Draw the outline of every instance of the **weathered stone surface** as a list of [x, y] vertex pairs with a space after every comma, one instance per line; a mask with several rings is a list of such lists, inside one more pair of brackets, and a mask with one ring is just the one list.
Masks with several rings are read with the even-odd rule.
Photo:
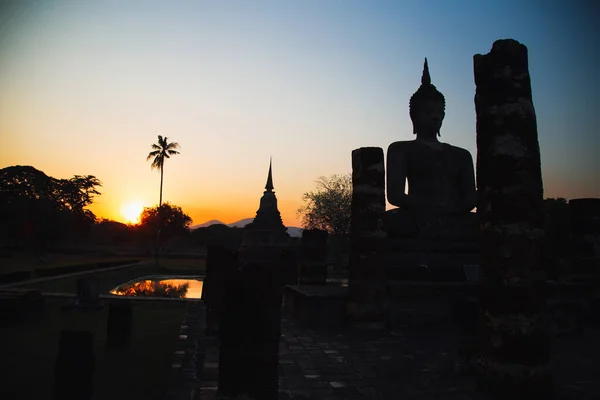
[[237, 266], [225, 275], [223, 281], [219, 329], [219, 376], [218, 389], [219, 395], [232, 397], [245, 395], [255, 399], [276, 400], [278, 392], [278, 377], [277, 362], [279, 345], [282, 298], [282, 282], [286, 279], [290, 279], [290, 269], [294, 259], [289, 244], [289, 237], [283, 224], [277, 206], [277, 202], [273, 189], [272, 172], [270, 167], [264, 194], [254, 222], [247, 228], [239, 254]]
[[[475, 183], [472, 157], [467, 150], [437, 141], [444, 116], [445, 98], [431, 83], [427, 62], [425, 59], [422, 84], [410, 100], [410, 114], [416, 139], [412, 141], [400, 141], [390, 144], [387, 153], [387, 189], [388, 201], [397, 208], [389, 210], [385, 216], [385, 228], [389, 236], [401, 237], [455, 240], [460, 239], [473, 240], [477, 230], [474, 216], [469, 212], [474, 208], [476, 200]], [[404, 192], [408, 180], [408, 193]]]
[[474, 55], [474, 70], [476, 87], [475, 104], [477, 115], [477, 177], [478, 195], [477, 212], [481, 234], [482, 287], [480, 300], [481, 308], [481, 348], [477, 366], [482, 386], [491, 392], [505, 396], [546, 396], [551, 394], [548, 341], [545, 308], [546, 301], [544, 287], [545, 277], [541, 254], [543, 235], [543, 192], [536, 120], [533, 104], [526, 47], [515, 40], [500, 40], [495, 42], [489, 55]]
[[237, 251], [230, 250], [215, 246], [210, 246], [207, 250], [206, 272], [203, 284], [202, 299], [206, 305], [206, 328], [208, 334], [213, 334], [219, 331], [219, 322], [223, 301], [223, 289], [226, 275], [235, 273], [238, 265], [238, 255]]
[[370, 147], [354, 150], [352, 154], [353, 180], [351, 248], [349, 291], [349, 296], [346, 310], [348, 319], [356, 326], [361, 326], [373, 328], [383, 328], [385, 324], [386, 303], [385, 292], [385, 266], [377, 260], [377, 250], [386, 234], [383, 228], [383, 218], [385, 211], [385, 183], [383, 153], [381, 148]]
[[109, 304], [109, 310], [107, 322], [107, 335], [106, 339], [108, 348], [120, 348], [130, 346], [132, 333], [133, 317], [132, 303], [130, 299], [122, 298], [113, 298]]
[[366, 147], [357, 149], [352, 152], [352, 181], [353, 189], [351, 215], [352, 236], [363, 238], [382, 238], [386, 236], [383, 226], [383, 216], [385, 212], [385, 179], [383, 149], [376, 147]]
[[571, 224], [573, 241], [573, 253], [580, 257], [587, 257], [600, 259], [600, 199], [596, 198], [584, 198], [580, 199], [572, 199], [568, 202], [571, 213]]
[[328, 231], [317, 229], [305, 229], [302, 233], [302, 257], [305, 259], [324, 262], [327, 258], [327, 249]]
[[305, 285], [313, 285], [326, 284], [327, 272], [327, 248], [328, 232], [324, 230], [316, 229], [303, 230], [301, 243], [302, 251], [301, 270], [300, 272], [299, 283]]
[[[253, 253], [253, 248], [267, 246], [280, 245], [286, 243], [289, 239], [289, 235], [286, 228], [283, 224], [277, 204], [277, 199], [275, 195], [272, 174], [272, 168], [270, 163], [267, 181], [263, 195], [260, 201], [260, 206], [252, 223], [246, 226], [241, 251], [242, 258], [246, 258], [245, 253]], [[249, 255], [250, 259], [256, 257]]]
[[[194, 398], [197, 394], [199, 384], [198, 380], [202, 367], [202, 362], [206, 352], [203, 339], [210, 337], [202, 335], [205, 307], [199, 301], [190, 301], [187, 305], [187, 309], [183, 319], [180, 331], [180, 336], [174, 354], [169, 382], [164, 399], [167, 400], [188, 400]], [[205, 378], [209, 374], [202, 374]], [[209, 338], [214, 341], [214, 336]]]
[[277, 400], [278, 378], [277, 365], [281, 315], [281, 288], [279, 282], [279, 265], [264, 265], [252, 263], [243, 265], [236, 274], [227, 277], [224, 293], [223, 310], [220, 323], [219, 337], [220, 341], [219, 352], [219, 394], [226, 396], [238, 396], [244, 394], [256, 399]]
[[93, 342], [93, 336], [92, 332], [67, 330], [61, 332], [58, 354], [56, 360], [54, 371], [55, 381], [53, 391], [53, 399], [58, 400], [80, 400], [91, 399], [93, 394], [93, 375], [95, 368], [95, 358]]
[[5, 323], [20, 320], [25, 320], [34, 315], [38, 315], [45, 310], [45, 300], [42, 294], [39, 290], [31, 289], [7, 288], [9, 289], [0, 289], [0, 320], [4, 321]]
[[297, 250], [293, 248], [282, 250], [281, 255], [281, 270], [282, 278], [281, 285], [297, 285], [299, 281], [299, 272], [300, 266], [299, 255]]
[[77, 305], [84, 307], [91, 307], [98, 306], [100, 302], [98, 286], [97, 278], [93, 277], [85, 277], [77, 280]]

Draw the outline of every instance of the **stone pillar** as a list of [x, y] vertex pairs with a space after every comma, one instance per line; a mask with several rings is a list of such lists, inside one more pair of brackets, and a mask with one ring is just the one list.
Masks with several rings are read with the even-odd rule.
[[572, 245], [574, 256], [580, 259], [575, 262], [588, 264], [588, 272], [600, 272], [596, 269], [600, 258], [600, 198], [582, 198], [580, 199], [573, 199], [569, 201], [569, 206], [571, 217]]
[[55, 364], [54, 372], [55, 380], [53, 390], [53, 400], [82, 400], [91, 399], [93, 394], [93, 375], [95, 368], [95, 359], [93, 337], [92, 332], [82, 331], [78, 331], [66, 330], [61, 332], [58, 353]]
[[232, 276], [228, 276], [225, 285], [220, 331], [219, 362], [219, 395], [233, 397], [245, 395], [253, 399], [276, 400], [278, 395], [278, 354], [280, 334], [281, 308], [281, 289], [279, 273], [279, 264], [263, 264], [247, 262]]
[[236, 265], [231, 274], [224, 275], [220, 289], [221, 294], [220, 301], [218, 324], [219, 346], [219, 364], [218, 387], [219, 394], [223, 396], [235, 397], [240, 395], [242, 386], [241, 381], [244, 372], [240, 360], [242, 356], [243, 347], [242, 342], [244, 334], [244, 315], [239, 312], [244, 303], [240, 292], [243, 285], [241, 281], [241, 277]]
[[385, 266], [377, 258], [379, 249], [386, 236], [383, 226], [383, 220], [385, 212], [385, 177], [383, 149], [374, 147], [355, 149], [352, 153], [352, 180], [353, 190], [351, 212], [351, 251], [350, 262], [349, 295], [346, 311], [348, 320], [355, 326], [364, 328], [379, 329], [386, 327], [386, 281]]
[[304, 230], [302, 234], [302, 253], [301, 270], [299, 280], [300, 285], [325, 285], [327, 276], [327, 249], [328, 231], [317, 229], [311, 229], [309, 230]]
[[544, 233], [543, 202], [543, 191], [536, 119], [533, 105], [526, 47], [515, 40], [497, 40], [488, 55], [474, 55], [474, 71], [476, 87], [475, 104], [477, 116], [477, 180], [478, 194], [477, 213], [481, 235], [481, 257], [482, 269], [480, 303], [480, 353], [476, 365], [482, 388], [502, 398], [547, 398], [552, 393], [546, 310], [545, 280], [542, 253]]
[[298, 253], [296, 249], [290, 248], [281, 252], [281, 265], [282, 281], [282, 285], [298, 285], [299, 279], [299, 270]]
[[219, 320], [221, 313], [223, 298], [223, 293], [226, 276], [235, 273], [237, 266], [238, 252], [233, 250], [228, 250], [218, 246], [211, 246], [207, 248], [206, 274], [203, 284], [202, 299], [205, 303], [206, 307], [206, 330], [208, 334], [216, 334], [219, 329]]
[[93, 277], [89, 277], [81, 278], [77, 279], [77, 296], [76, 300], [78, 306], [85, 307], [90, 307], [92, 308], [101, 306], [98, 287], [98, 281], [96, 277], [92, 276]]
[[107, 322], [107, 329], [106, 344], [108, 348], [125, 348], [130, 346], [131, 342], [133, 317], [132, 304], [131, 299], [123, 298], [112, 298], [109, 304], [109, 310]]

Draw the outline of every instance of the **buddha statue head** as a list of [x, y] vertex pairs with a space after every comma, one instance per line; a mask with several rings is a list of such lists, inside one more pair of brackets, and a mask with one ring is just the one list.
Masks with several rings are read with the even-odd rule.
[[421, 81], [421, 85], [415, 93], [411, 96], [409, 104], [409, 112], [413, 125], [413, 133], [419, 136], [435, 138], [436, 135], [440, 135], [440, 130], [443, 119], [445, 115], [445, 99], [442, 93], [441, 94], [431, 82], [428, 66], [427, 59], [425, 58], [423, 73]]

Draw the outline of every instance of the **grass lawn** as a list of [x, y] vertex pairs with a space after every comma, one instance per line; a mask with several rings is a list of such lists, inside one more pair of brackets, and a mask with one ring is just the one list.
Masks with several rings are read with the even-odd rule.
[[36, 269], [49, 269], [57, 267], [83, 264], [99, 262], [116, 261], [132, 259], [137, 257], [113, 256], [96, 256], [81, 254], [58, 254], [50, 253], [42, 258], [38, 256], [21, 253], [16, 253], [8, 257], [4, 257], [0, 258], [0, 273], [19, 271], [28, 271]]
[[94, 335], [96, 366], [94, 377], [94, 399], [142, 399], [147, 400], [163, 398], [170, 374], [171, 364], [180, 326], [186, 306], [186, 302], [170, 301], [133, 301], [134, 324], [131, 349], [109, 352], [105, 347], [108, 306], [98, 311], [61, 311], [60, 306], [69, 303], [73, 299], [47, 298], [45, 315], [33, 316], [28, 321], [6, 324], [4, 320], [0, 329], [0, 373], [2, 383], [0, 387], [0, 399], [51, 399], [54, 379], [53, 371], [61, 329], [78, 329], [91, 331]]
[[[159, 269], [160, 273], [189, 274], [205, 275], [206, 267], [206, 259], [200, 259], [196, 258], [190, 259], [173, 259], [161, 258], [159, 261]], [[143, 260], [154, 264], [156, 260], [147, 258]]]
[[86, 277], [94, 277], [97, 281], [100, 294], [108, 294], [110, 290], [123, 283], [136, 278], [157, 273], [156, 267], [152, 264], [146, 263], [138, 265], [109, 271], [101, 270], [82, 275], [69, 276], [62, 278], [44, 280], [23, 285], [15, 286], [18, 288], [37, 289], [44, 293], [66, 293], [75, 294], [77, 289], [77, 280]]

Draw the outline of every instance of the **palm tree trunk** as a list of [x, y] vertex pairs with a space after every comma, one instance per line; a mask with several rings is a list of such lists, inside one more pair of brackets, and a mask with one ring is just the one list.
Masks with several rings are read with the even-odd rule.
[[162, 205], [162, 201], [163, 185], [164, 166], [164, 161], [163, 164], [161, 166], [161, 175], [160, 188], [159, 207], [159, 212], [160, 214], [160, 209]]
[[164, 160], [160, 168], [161, 173], [160, 190], [159, 200], [158, 217], [158, 221], [156, 241], [155, 252], [155, 260], [157, 266], [159, 263], [160, 235], [162, 226], [162, 200], [163, 188], [164, 166]]

